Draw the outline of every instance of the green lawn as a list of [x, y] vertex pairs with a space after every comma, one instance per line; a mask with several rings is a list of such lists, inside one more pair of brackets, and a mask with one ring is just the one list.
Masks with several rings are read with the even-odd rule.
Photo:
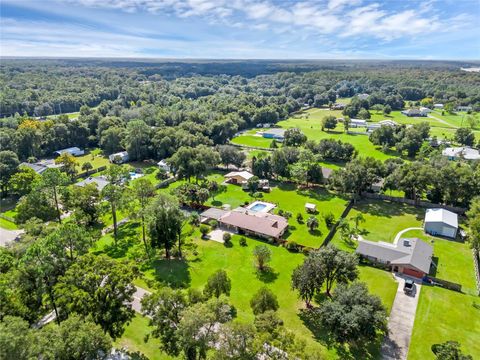
[[[422, 227], [425, 211], [424, 209], [405, 204], [386, 201], [374, 200], [364, 200], [357, 203], [350, 211], [347, 219], [353, 218], [356, 214], [361, 213], [366, 221], [358, 226], [362, 230], [362, 236], [366, 239], [372, 241], [377, 241], [392, 242], [399, 231], [411, 227]], [[347, 244], [341, 240], [340, 233], [337, 232], [332, 242], [341, 249], [353, 251], [355, 244]], [[354, 222], [350, 221], [351, 226], [354, 226]]]
[[0, 227], [9, 230], [14, 230], [18, 229], [18, 226], [14, 223], [8, 220], [1, 218], [0, 219]]
[[[364, 129], [350, 129], [353, 131], [361, 132], [366, 134], [348, 134], [344, 132], [343, 124], [339, 123], [336, 129], [329, 131], [321, 131], [321, 120], [328, 115], [333, 115], [337, 117], [341, 117], [341, 111], [333, 111], [326, 109], [321, 109], [313, 108], [304, 112], [297, 114], [286, 120], [276, 123], [283, 128], [300, 128], [310, 140], [320, 140], [326, 138], [330, 138], [350, 143], [357, 149], [360, 155], [368, 156], [372, 156], [382, 161], [399, 155], [396, 151], [390, 151], [387, 153], [383, 153], [380, 148], [371, 143]], [[272, 140], [259, 137], [254, 135], [258, 129], [252, 129], [233, 139], [232, 142], [238, 144], [252, 146], [263, 147], [268, 148]]]
[[[198, 253], [195, 257], [190, 250], [186, 261], [157, 259], [148, 264], [139, 265], [145, 279], [136, 280], [136, 284], [147, 288], [156, 284], [169, 284], [174, 287], [202, 289], [208, 277], [218, 269], [225, 269], [232, 282], [230, 300], [237, 310], [237, 320], [243, 322], [252, 322], [254, 318], [249, 302], [254, 293], [262, 286], [267, 286], [277, 295], [280, 306], [279, 315], [285, 322], [285, 326], [306, 342], [308, 349], [321, 351], [328, 358], [339, 358], [334, 348], [327, 349], [324, 344], [316, 340], [315, 336], [302, 320], [300, 310], [305, 306], [290, 286], [290, 277], [294, 268], [303, 261], [304, 255], [297, 253], [291, 253], [282, 247], [267, 245], [272, 250], [271, 272], [264, 274], [258, 274], [253, 265], [253, 248], [262, 242], [248, 238], [246, 248], [238, 244], [239, 235], [232, 238], [233, 247], [228, 247], [212, 241], [201, 240], [197, 229], [187, 238], [192, 238]], [[138, 224], [132, 223], [121, 227], [121, 239], [117, 248], [113, 247], [111, 235], [104, 236], [97, 244], [96, 253], [105, 253], [115, 258], [134, 257], [143, 249], [140, 240], [140, 231]], [[397, 287], [390, 274], [380, 270], [367, 267], [360, 267], [360, 279], [366, 282], [372, 292], [381, 297], [387, 309], [391, 308]], [[140, 351], [148, 356], [154, 354], [159, 342], [143, 344], [142, 340], [148, 332], [147, 322], [138, 316], [127, 328], [126, 332], [117, 343], [126, 346], [131, 350]], [[158, 350], [152, 359], [167, 359]], [[190, 234], [188, 228], [185, 233]]]
[[[0, 200], [0, 213], [6, 217], [14, 219], [16, 215], [15, 206], [16, 208], [17, 203], [17, 199], [13, 197], [9, 197]], [[18, 227], [15, 223], [10, 221], [6, 219], [0, 218], [0, 227], [10, 230], [14, 230], [18, 229]]]
[[149, 335], [150, 329], [148, 326], [148, 319], [142, 316], [137, 314], [130, 324], [126, 327], [125, 332], [121, 338], [116, 340], [114, 344], [116, 348], [125, 348], [133, 355], [136, 353], [145, 355], [150, 360], [163, 360], [174, 359], [159, 350], [160, 344], [159, 340], [151, 337], [148, 342], [144, 342], [145, 336]]
[[84, 163], [89, 162], [90, 162], [93, 167], [93, 169], [96, 169], [100, 167], [109, 165], [110, 163], [108, 157], [103, 155], [102, 154], [100, 149], [93, 149], [87, 154], [82, 156], [76, 157], [76, 159], [78, 163], [77, 167], [77, 171], [82, 172], [84, 171], [81, 168]]
[[462, 346], [464, 352], [471, 355], [475, 359], [480, 359], [480, 298], [477, 296], [471, 296], [436, 287], [423, 286], [421, 292], [412, 335], [408, 358], [426, 360], [435, 358], [431, 350], [432, 344], [441, 343], [450, 340], [458, 341]]
[[405, 237], [416, 237], [432, 244], [434, 248], [434, 261], [437, 266], [436, 271], [430, 275], [442, 279], [461, 284], [463, 293], [477, 294], [474, 269], [473, 256], [472, 251], [468, 243], [449, 240], [437, 237], [433, 237], [426, 234], [421, 230], [413, 230], [404, 234]]

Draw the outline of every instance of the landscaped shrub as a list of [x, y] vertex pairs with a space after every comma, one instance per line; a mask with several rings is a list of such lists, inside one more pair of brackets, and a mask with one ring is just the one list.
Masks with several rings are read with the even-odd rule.
[[229, 243], [231, 240], [231, 234], [227, 232], [223, 233], [223, 239], [225, 243]]
[[281, 216], [283, 216], [284, 212], [282, 209], [279, 209], [278, 211], [278, 215]]
[[294, 252], [298, 252], [299, 250], [299, 246], [296, 242], [292, 241], [291, 242], [287, 242], [286, 245], [287, 250]]
[[324, 213], [323, 217], [327, 228], [330, 229], [334, 225], [335, 221], [335, 217], [333, 213], [330, 212], [325, 214]]
[[296, 219], [298, 223], [303, 224], [304, 220], [303, 215], [301, 213], [297, 213], [296, 218]]
[[149, 168], [145, 168], [144, 171], [145, 174], [151, 174], [157, 169], [154, 167], [147, 167]]
[[210, 230], [208, 226], [204, 224], [203, 224], [201, 225], [200, 225], [199, 229], [202, 235], [202, 237], [204, 237], [208, 234], [209, 230]]
[[214, 229], [216, 229], [218, 226], [218, 221], [216, 220], [211, 220], [209, 223], [210, 226]]
[[247, 242], [246, 238], [242, 236], [239, 240], [239, 245], [242, 246], [247, 246]]

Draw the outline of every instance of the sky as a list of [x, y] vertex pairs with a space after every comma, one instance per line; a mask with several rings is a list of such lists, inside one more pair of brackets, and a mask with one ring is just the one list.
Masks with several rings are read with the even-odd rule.
[[114, 57], [236, 59], [452, 59], [480, 59], [480, 0], [282, 0], [21, 0], [0, 0], [0, 56], [61, 57]]

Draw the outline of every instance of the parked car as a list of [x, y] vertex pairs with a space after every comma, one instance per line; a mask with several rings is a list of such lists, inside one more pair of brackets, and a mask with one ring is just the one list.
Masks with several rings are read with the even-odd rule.
[[404, 290], [403, 288], [405, 294], [410, 295], [413, 293], [415, 287], [415, 283], [411, 279], [407, 279], [405, 282], [404, 286]]

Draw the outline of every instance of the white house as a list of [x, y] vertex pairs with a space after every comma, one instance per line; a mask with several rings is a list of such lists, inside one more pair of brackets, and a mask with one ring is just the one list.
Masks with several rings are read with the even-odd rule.
[[467, 112], [472, 110], [472, 107], [470, 106], [457, 106], [456, 109], [456, 111], [462, 111]]
[[120, 152], [109, 155], [109, 160], [110, 162], [120, 164], [125, 163], [129, 161], [129, 156], [128, 152], [124, 151], [123, 151], [121, 152]]
[[437, 109], [442, 109], [444, 108], [444, 104], [440, 103], [436, 103], [438, 104], [434, 104], [434, 108]]
[[350, 122], [350, 127], [354, 128], [359, 127], [366, 127], [367, 125], [367, 121], [362, 119], [351, 119]]
[[366, 100], [369, 96], [369, 94], [365, 93], [361, 93], [363, 94], [358, 94], [357, 97], [361, 100]]
[[229, 173], [228, 173], [224, 176], [227, 183], [236, 184], [243, 184], [247, 183], [249, 179], [253, 177], [254, 175], [247, 171], [234, 171]]
[[456, 237], [458, 229], [458, 215], [450, 211], [440, 208], [435, 208], [433, 209], [427, 209], [426, 212], [424, 226], [424, 231], [432, 235], [436, 235], [454, 238]]
[[468, 160], [480, 160], [480, 154], [479, 150], [473, 148], [467, 147], [447, 147], [442, 151], [442, 155], [448, 157], [449, 160], [463, 159]]
[[160, 160], [157, 164], [159, 168], [167, 173], [171, 172], [171, 168], [169, 164], [167, 163], [165, 159]]
[[68, 148], [55, 151], [54, 154], [55, 154], [59, 156], [63, 154], [64, 153], [68, 153], [73, 156], [81, 156], [85, 154], [85, 151], [77, 147], [72, 147]]

